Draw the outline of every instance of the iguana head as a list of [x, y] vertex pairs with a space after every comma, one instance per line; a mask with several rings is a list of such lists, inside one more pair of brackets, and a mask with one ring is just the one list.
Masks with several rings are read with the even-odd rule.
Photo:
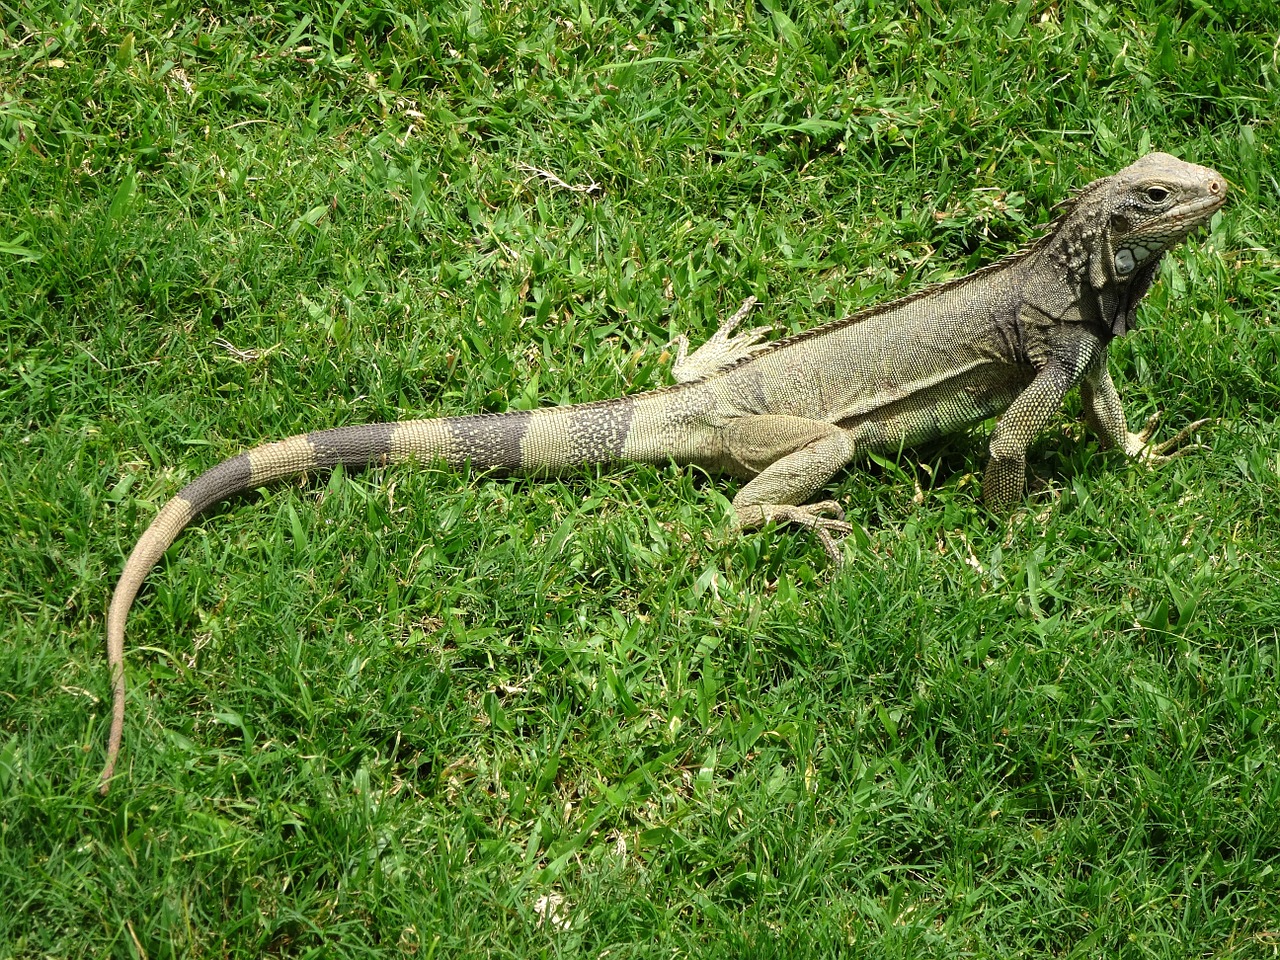
[[1224, 176], [1209, 168], [1189, 163], [1167, 154], [1152, 152], [1111, 176], [1092, 182], [1061, 207], [1061, 215], [1046, 238], [1055, 258], [1080, 288], [1092, 288], [1113, 312], [1106, 319], [1116, 336], [1124, 334], [1132, 321], [1133, 309], [1150, 286], [1162, 255], [1209, 219], [1224, 203], [1228, 192]]
[[1186, 237], [1193, 229], [1204, 224], [1225, 202], [1227, 191], [1225, 178], [1212, 169], [1185, 162], [1167, 154], [1152, 152], [1101, 183], [1106, 185], [1105, 204], [1109, 215], [1107, 232], [1111, 256], [1111, 272], [1115, 280], [1122, 282]]

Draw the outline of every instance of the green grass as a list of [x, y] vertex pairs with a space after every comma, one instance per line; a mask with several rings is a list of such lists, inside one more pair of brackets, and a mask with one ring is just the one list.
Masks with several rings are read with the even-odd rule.
[[[0, 5], [0, 824], [0, 956], [898, 957], [1272, 957], [1280, 946], [1280, 407], [1277, 7], [1268, 2], [1001, 5], [873, 2], [452, 2], [403, 13], [364, 1]], [[217, 508], [185, 534], [150, 578], [130, 620], [130, 697], [121, 775], [107, 799], [96, 794], [108, 713], [103, 616], [124, 556], [159, 505], [199, 472], [259, 441], [325, 426], [606, 398], [667, 383], [667, 345], [679, 332], [703, 339], [750, 294], [763, 301], [756, 321], [797, 330], [989, 262], [1034, 236], [1053, 202], [1154, 148], [1223, 170], [1234, 196], [1209, 233], [1180, 247], [1111, 363], [1133, 424], [1162, 409], [1167, 430], [1210, 416], [1209, 450], [1149, 472], [1098, 451], [1073, 402], [1035, 448], [1036, 490], [1009, 524], [994, 523], [976, 502], [983, 433], [850, 471], [832, 485], [862, 529], [836, 573], [810, 538], [784, 530], [725, 537], [730, 484], [672, 468], [629, 467], [547, 484], [400, 467], [279, 486]], [[563, 896], [567, 928], [539, 920], [537, 902]], [[592, 192], [561, 189], [521, 165], [544, 169]]]

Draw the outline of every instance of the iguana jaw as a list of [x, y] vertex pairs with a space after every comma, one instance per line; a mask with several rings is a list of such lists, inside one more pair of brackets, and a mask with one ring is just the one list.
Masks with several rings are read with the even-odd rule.
[[1171, 210], [1157, 222], [1150, 225], [1139, 234], [1127, 236], [1116, 245], [1115, 264], [1117, 275], [1122, 278], [1152, 255], [1160, 253], [1179, 242], [1195, 230], [1206, 225], [1208, 220], [1225, 202], [1225, 187], [1217, 193], [1187, 201]]

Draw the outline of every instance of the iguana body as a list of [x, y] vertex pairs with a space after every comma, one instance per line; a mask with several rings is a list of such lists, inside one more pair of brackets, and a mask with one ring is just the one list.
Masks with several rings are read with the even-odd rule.
[[108, 619], [109, 660], [113, 673], [114, 711], [102, 789], [106, 790], [117, 759], [124, 713], [123, 632], [128, 611], [145, 576], [195, 515], [231, 495], [288, 476], [332, 467], [415, 460], [541, 475], [615, 461], [692, 464], [747, 480], [732, 501], [740, 529], [777, 521], [810, 526], [837, 559], [834, 535], [850, 531], [834, 502], [807, 503], [836, 472], [867, 451], [895, 451], [1002, 415], [992, 436], [982, 495], [992, 509], [1005, 512], [1023, 495], [1027, 447], [1058, 410], [1069, 389], [1081, 387], [1087, 420], [1104, 444], [1156, 460], [1183, 441], [1193, 426], [1154, 450], [1147, 445], [1151, 429], [1131, 434], [1106, 365], [1107, 344], [1131, 327], [1135, 305], [1148, 290], [1163, 252], [1208, 220], [1226, 199], [1226, 182], [1216, 171], [1152, 153], [1113, 176], [1093, 182], [1067, 203], [1044, 236], [1022, 252], [971, 274], [888, 304], [764, 345], [759, 331], [733, 336], [737, 316], [691, 357], [679, 356], [676, 386], [609, 401], [547, 409], [344, 427], [298, 436], [252, 449], [207, 471], [165, 505], [133, 549], [113, 596]]

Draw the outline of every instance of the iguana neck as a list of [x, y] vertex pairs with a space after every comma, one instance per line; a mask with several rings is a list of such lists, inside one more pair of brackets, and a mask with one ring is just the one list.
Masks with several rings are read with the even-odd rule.
[[1162, 253], [1127, 274], [1118, 273], [1105, 218], [1083, 219], [1078, 214], [1062, 224], [1038, 245], [1031, 271], [1034, 280], [1030, 291], [1060, 289], [1069, 291], [1064, 311], [1052, 311], [1066, 321], [1083, 323], [1093, 328], [1103, 344], [1124, 335], [1134, 327], [1137, 305], [1149, 290], [1157, 274]]

